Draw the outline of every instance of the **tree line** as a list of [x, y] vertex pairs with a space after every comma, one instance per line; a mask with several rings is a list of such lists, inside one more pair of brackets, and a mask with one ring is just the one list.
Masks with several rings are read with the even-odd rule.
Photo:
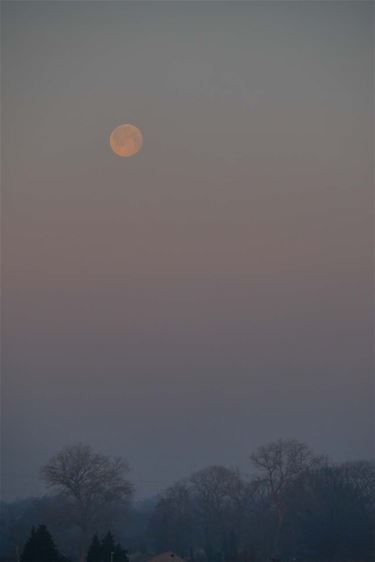
[[[0, 524], [0, 561], [5, 562], [63, 562], [67, 560], [85, 562], [141, 562], [160, 552], [171, 550], [190, 562], [262, 562], [269, 560], [312, 562], [369, 562], [375, 559], [375, 464], [371, 461], [360, 461], [335, 464], [323, 456], [317, 455], [305, 444], [294, 440], [279, 440], [257, 448], [251, 456], [252, 476], [247, 478], [239, 470], [222, 466], [209, 466], [170, 486], [158, 497], [142, 503], [134, 503], [134, 491], [128, 476], [128, 466], [124, 460], [102, 455], [81, 444], [64, 448], [41, 469], [41, 476], [52, 493], [45, 496], [2, 505]], [[43, 559], [35, 554], [35, 548], [45, 548], [48, 542], [50, 550], [49, 558]], [[43, 547], [35, 547], [42, 539]]]

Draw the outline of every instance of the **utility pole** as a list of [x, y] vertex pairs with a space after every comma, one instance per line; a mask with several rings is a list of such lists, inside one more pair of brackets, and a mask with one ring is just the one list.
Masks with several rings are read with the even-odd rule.
[[114, 560], [114, 552], [111, 552], [110, 557], [110, 562], [113, 562]]

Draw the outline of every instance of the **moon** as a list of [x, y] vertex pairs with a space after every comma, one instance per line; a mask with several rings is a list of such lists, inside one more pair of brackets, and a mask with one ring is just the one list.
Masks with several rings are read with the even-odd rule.
[[111, 148], [116, 155], [123, 157], [129, 157], [138, 153], [142, 146], [143, 142], [143, 136], [139, 128], [131, 124], [122, 124], [117, 127], [111, 132], [109, 140]]

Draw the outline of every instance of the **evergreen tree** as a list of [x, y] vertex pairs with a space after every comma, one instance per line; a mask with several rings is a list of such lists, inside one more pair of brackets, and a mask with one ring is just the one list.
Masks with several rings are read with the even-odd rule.
[[111, 532], [109, 530], [108, 532], [105, 536], [102, 541], [102, 562], [112, 562], [111, 559], [111, 553], [115, 553], [115, 543], [114, 538]]
[[[123, 549], [120, 543], [115, 543], [114, 537], [111, 532], [108, 532], [102, 541], [101, 546], [101, 555], [100, 562], [129, 562], [127, 555], [127, 550]], [[97, 562], [97, 559], [93, 560], [89, 560], [86, 562]]]
[[21, 557], [21, 562], [30, 562], [34, 560], [36, 560], [37, 554], [37, 550], [36, 537], [35, 539], [36, 532], [35, 527], [32, 527], [29, 538], [25, 544]]
[[21, 562], [61, 562], [62, 558], [55, 545], [50, 533], [45, 525], [39, 525], [38, 529], [32, 528], [30, 536], [24, 547], [21, 557]]
[[127, 551], [121, 547], [120, 543], [118, 543], [115, 547], [114, 553], [113, 562], [129, 562], [128, 556], [127, 555]]
[[87, 562], [102, 562], [103, 558], [102, 553], [102, 546], [97, 535], [98, 534], [95, 534], [90, 545], [87, 555]]

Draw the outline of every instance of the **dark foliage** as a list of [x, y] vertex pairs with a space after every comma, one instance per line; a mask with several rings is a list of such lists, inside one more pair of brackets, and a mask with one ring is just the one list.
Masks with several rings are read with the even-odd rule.
[[[158, 498], [131, 507], [121, 502], [109, 513], [107, 508], [97, 516], [96, 531], [87, 554], [87, 562], [128, 562], [127, 553], [119, 543], [126, 544], [132, 554], [132, 562], [144, 562], [159, 552], [171, 550], [190, 562], [265, 562], [272, 558], [287, 562], [370, 562], [375, 561], [375, 463], [365, 461], [333, 464], [313, 454], [305, 445], [292, 441], [277, 441], [257, 450], [252, 457], [256, 462], [252, 478], [245, 478], [236, 470], [218, 466], [208, 467], [171, 486]], [[76, 562], [81, 532], [72, 514], [69, 499], [60, 495], [2, 504], [0, 515], [0, 562], [15, 562], [22, 552], [21, 562], [61, 562], [61, 557], [46, 527], [36, 525], [41, 521], [45, 521], [63, 552]], [[116, 537], [106, 530], [109, 524]], [[35, 528], [29, 537], [30, 527]]]
[[102, 546], [100, 542], [97, 534], [96, 533], [93, 537], [92, 541], [88, 550], [87, 557], [87, 562], [102, 562]]
[[102, 541], [100, 541], [97, 534], [95, 534], [90, 545], [87, 556], [87, 562], [129, 562], [126, 552], [119, 543], [116, 543], [114, 537], [110, 531], [104, 537]]
[[63, 558], [59, 552], [46, 526], [44, 525], [39, 525], [38, 529], [32, 528], [30, 536], [25, 545], [21, 557], [21, 562], [63, 562]]

